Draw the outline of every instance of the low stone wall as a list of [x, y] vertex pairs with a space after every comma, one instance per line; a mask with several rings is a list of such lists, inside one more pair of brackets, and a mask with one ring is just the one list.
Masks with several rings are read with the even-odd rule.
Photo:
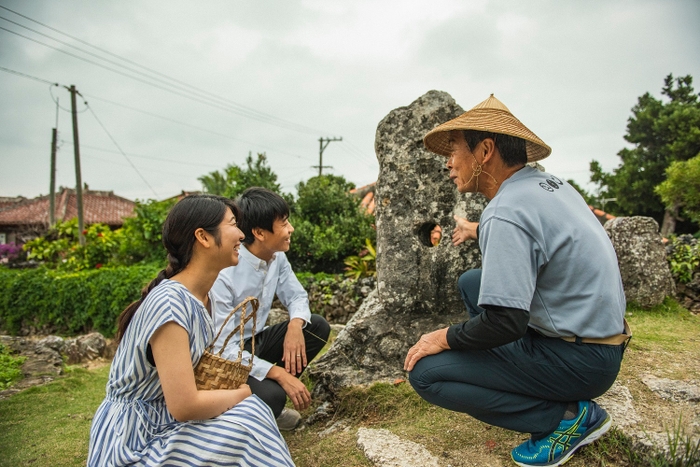
[[[302, 283], [309, 295], [309, 299], [311, 312], [323, 316], [330, 324], [346, 324], [359, 308], [365, 299], [376, 286], [376, 280], [373, 276], [368, 278], [353, 279], [347, 278], [340, 280], [325, 279], [319, 280], [310, 278]], [[272, 315], [281, 315], [278, 317], [273, 316], [270, 320], [277, 322], [285, 316], [284, 307], [276, 298], [271, 307], [276, 310]]]
[[107, 362], [113, 357], [116, 346], [113, 341], [107, 339], [98, 332], [67, 339], [52, 335], [43, 337], [21, 337], [0, 335], [0, 343], [14, 353], [26, 357], [26, 359], [21, 368], [23, 379], [5, 391], [0, 391], [0, 399], [7, 397], [23, 389], [50, 381], [63, 373], [64, 363], [73, 364], [89, 364], [95, 362]]

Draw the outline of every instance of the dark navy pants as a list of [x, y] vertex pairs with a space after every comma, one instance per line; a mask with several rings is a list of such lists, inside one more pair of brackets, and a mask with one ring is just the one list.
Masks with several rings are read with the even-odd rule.
[[[281, 323], [268, 327], [255, 336], [255, 356], [277, 365], [284, 367], [282, 359], [284, 339], [289, 321]], [[260, 381], [253, 377], [248, 377], [247, 384], [251, 387], [251, 392], [261, 398], [272, 410], [275, 418], [279, 416], [285, 406], [287, 395], [283, 388], [274, 380], [267, 378]], [[307, 362], [311, 362], [325, 345], [330, 334], [330, 325], [321, 315], [311, 314], [311, 322], [303, 328], [306, 348]], [[245, 342], [245, 349], [251, 351], [250, 339]]]
[[[544, 337], [530, 328], [524, 337], [514, 342], [488, 350], [449, 350], [421, 359], [409, 375], [410, 382], [419, 395], [429, 402], [447, 409], [466, 413], [486, 423], [512, 430], [531, 434], [534, 439], [539, 439], [554, 431], [562, 419], [568, 403], [581, 400], [588, 400], [600, 396], [613, 384], [619, 371], [624, 347], [620, 346], [569, 343], [560, 339]], [[481, 270], [470, 270], [459, 278], [459, 289], [471, 317], [485, 311], [477, 305], [480, 286]]]

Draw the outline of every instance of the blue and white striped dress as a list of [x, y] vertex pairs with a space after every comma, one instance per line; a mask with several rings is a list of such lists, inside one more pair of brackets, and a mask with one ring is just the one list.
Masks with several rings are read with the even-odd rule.
[[93, 417], [87, 466], [103, 467], [110, 466], [294, 466], [286, 444], [278, 429], [271, 409], [254, 394], [219, 416], [211, 419], [183, 422], [176, 421], [167, 409], [156, 368], [147, 361], [147, 344], [154, 332], [167, 322], [174, 321], [188, 331], [191, 356], [193, 367], [214, 335], [214, 324], [203, 304], [178, 282], [165, 280], [151, 291], [132, 319], [114, 357], [106, 390], [106, 397]]

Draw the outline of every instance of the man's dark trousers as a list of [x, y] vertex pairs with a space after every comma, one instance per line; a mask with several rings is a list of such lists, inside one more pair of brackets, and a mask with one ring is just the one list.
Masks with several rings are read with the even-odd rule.
[[[410, 373], [409, 380], [419, 395], [433, 404], [452, 410], [466, 413], [488, 424], [530, 434], [536, 440], [554, 432], [562, 419], [568, 403], [600, 396], [613, 384], [619, 371], [624, 346], [569, 343], [561, 339], [545, 337], [530, 328], [524, 337], [508, 344], [488, 350], [449, 350], [421, 359]], [[471, 317], [485, 311], [477, 305], [482, 271], [477, 269], [465, 272], [459, 279], [459, 289]]]
[[[268, 327], [255, 336], [255, 356], [279, 366], [285, 367], [282, 360], [284, 340], [289, 320], [281, 323]], [[253, 377], [249, 377], [247, 383], [250, 387], [252, 392], [265, 402], [272, 410], [275, 418], [279, 417], [285, 405], [287, 395], [283, 388], [274, 380], [267, 378], [260, 381]], [[321, 315], [311, 314], [311, 322], [303, 328], [306, 348], [307, 362], [311, 362], [325, 345], [330, 334], [330, 325]], [[247, 339], [244, 347], [247, 351], [251, 351], [251, 339]]]

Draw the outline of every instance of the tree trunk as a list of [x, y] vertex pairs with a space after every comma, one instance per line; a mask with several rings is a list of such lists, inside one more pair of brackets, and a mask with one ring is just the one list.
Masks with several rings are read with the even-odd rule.
[[675, 232], [676, 222], [678, 220], [680, 220], [678, 216], [679, 205], [675, 203], [671, 210], [667, 209], [665, 210], [664, 217], [660, 233], [662, 237], [667, 237]]

